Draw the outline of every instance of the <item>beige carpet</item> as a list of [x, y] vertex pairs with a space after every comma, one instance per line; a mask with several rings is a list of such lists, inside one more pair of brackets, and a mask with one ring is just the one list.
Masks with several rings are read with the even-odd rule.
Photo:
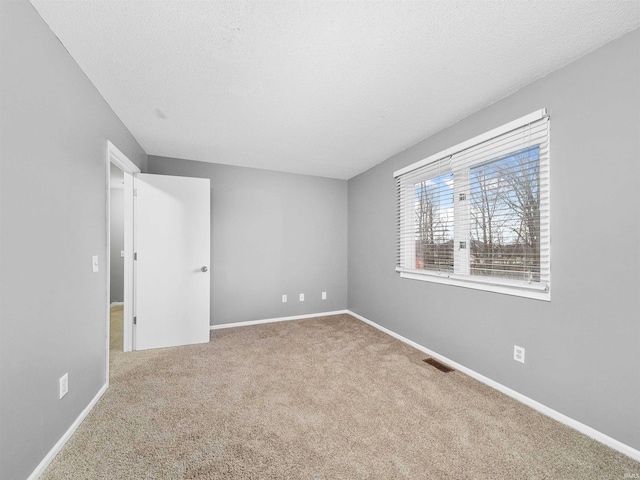
[[41, 478], [46, 479], [493, 479], [624, 479], [640, 474], [640, 464], [458, 372], [444, 373], [423, 362], [425, 355], [347, 315], [213, 331], [210, 344], [132, 353], [111, 352], [111, 387]]
[[116, 350], [123, 351], [123, 305], [115, 305], [110, 307], [110, 350]]

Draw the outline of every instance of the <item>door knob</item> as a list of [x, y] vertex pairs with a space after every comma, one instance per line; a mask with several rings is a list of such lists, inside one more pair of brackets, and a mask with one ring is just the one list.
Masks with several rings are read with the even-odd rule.
[[208, 271], [208, 267], [207, 266], [203, 266], [201, 270], [203, 271], [201, 272], [206, 272]]

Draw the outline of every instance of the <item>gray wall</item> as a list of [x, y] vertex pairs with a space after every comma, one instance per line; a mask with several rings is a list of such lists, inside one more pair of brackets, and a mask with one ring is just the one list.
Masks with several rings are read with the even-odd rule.
[[[639, 342], [640, 240], [640, 164], [639, 31], [635, 31], [424, 141], [348, 182], [343, 181], [203, 163], [151, 158], [150, 172], [210, 178], [212, 182], [212, 324], [344, 309], [347, 304], [347, 262], [350, 309], [635, 448], [640, 448], [640, 361]], [[143, 151], [28, 2], [0, 1], [0, 214], [0, 478], [21, 479], [29, 475], [105, 383], [106, 316], [109, 300], [106, 296], [106, 142], [108, 138], [145, 172], [147, 160]], [[543, 106], [552, 114], [552, 299], [551, 303], [401, 279], [395, 273], [395, 193], [392, 171]], [[513, 343], [527, 348], [527, 362], [524, 366], [511, 360]], [[68, 371], [70, 392], [58, 401], [58, 378]], [[91, 273], [90, 257], [99, 254], [101, 272]], [[599, 252], [607, 254], [607, 261], [592, 261]], [[286, 305], [279, 300], [283, 292], [291, 297]], [[308, 298], [303, 304], [296, 299], [302, 291]], [[320, 291], [328, 291], [329, 299], [321, 302]]]
[[[105, 383], [106, 355], [107, 276], [106, 221], [106, 141], [110, 140], [142, 169], [146, 169], [146, 155], [30, 4], [25, 1], [1, 1], [0, 6], [0, 62], [2, 66], [0, 89], [0, 210], [1, 214], [0, 335], [0, 478], [16, 480], [27, 478]], [[58, 400], [58, 379], [67, 371], [69, 375], [69, 392], [63, 400]], [[101, 272], [92, 273], [90, 256], [98, 254]]]
[[[211, 325], [330, 311], [345, 309], [347, 304], [347, 181], [215, 164], [149, 156], [149, 173], [210, 178], [211, 185]], [[299, 302], [298, 293], [305, 293], [305, 302]], [[288, 294], [288, 303], [281, 303], [282, 294]], [[327, 291], [327, 300], [321, 300], [321, 291]]]
[[110, 261], [110, 302], [123, 302], [124, 296], [124, 259], [121, 255], [121, 251], [124, 250], [124, 189], [112, 188], [110, 191], [110, 238], [111, 242]]
[[[488, 377], [635, 448], [640, 448], [640, 300], [640, 187], [640, 30], [636, 30], [400, 153], [349, 181], [349, 309]], [[547, 302], [399, 278], [395, 271], [395, 187], [393, 171], [542, 107], [547, 107], [551, 115], [551, 169], [552, 301]], [[513, 361], [513, 344], [526, 348], [526, 365]]]

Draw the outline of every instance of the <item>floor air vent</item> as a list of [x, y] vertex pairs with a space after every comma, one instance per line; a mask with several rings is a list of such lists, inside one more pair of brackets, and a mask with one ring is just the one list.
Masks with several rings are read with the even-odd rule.
[[440, 362], [433, 358], [427, 358], [422, 361], [434, 367], [443, 372], [447, 373], [453, 371], [454, 369]]

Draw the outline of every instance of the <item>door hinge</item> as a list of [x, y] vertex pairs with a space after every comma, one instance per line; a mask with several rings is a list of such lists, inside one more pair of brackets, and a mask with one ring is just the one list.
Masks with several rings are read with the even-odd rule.
[[138, 255], [136, 251], [134, 254], [134, 261], [137, 261], [138, 259]]
[[136, 325], [137, 325], [137, 316], [134, 316], [133, 319], [133, 324]]
[[139, 189], [135, 188], [134, 187], [133, 192], [134, 197], [137, 197], [138, 195], [138, 190]]

